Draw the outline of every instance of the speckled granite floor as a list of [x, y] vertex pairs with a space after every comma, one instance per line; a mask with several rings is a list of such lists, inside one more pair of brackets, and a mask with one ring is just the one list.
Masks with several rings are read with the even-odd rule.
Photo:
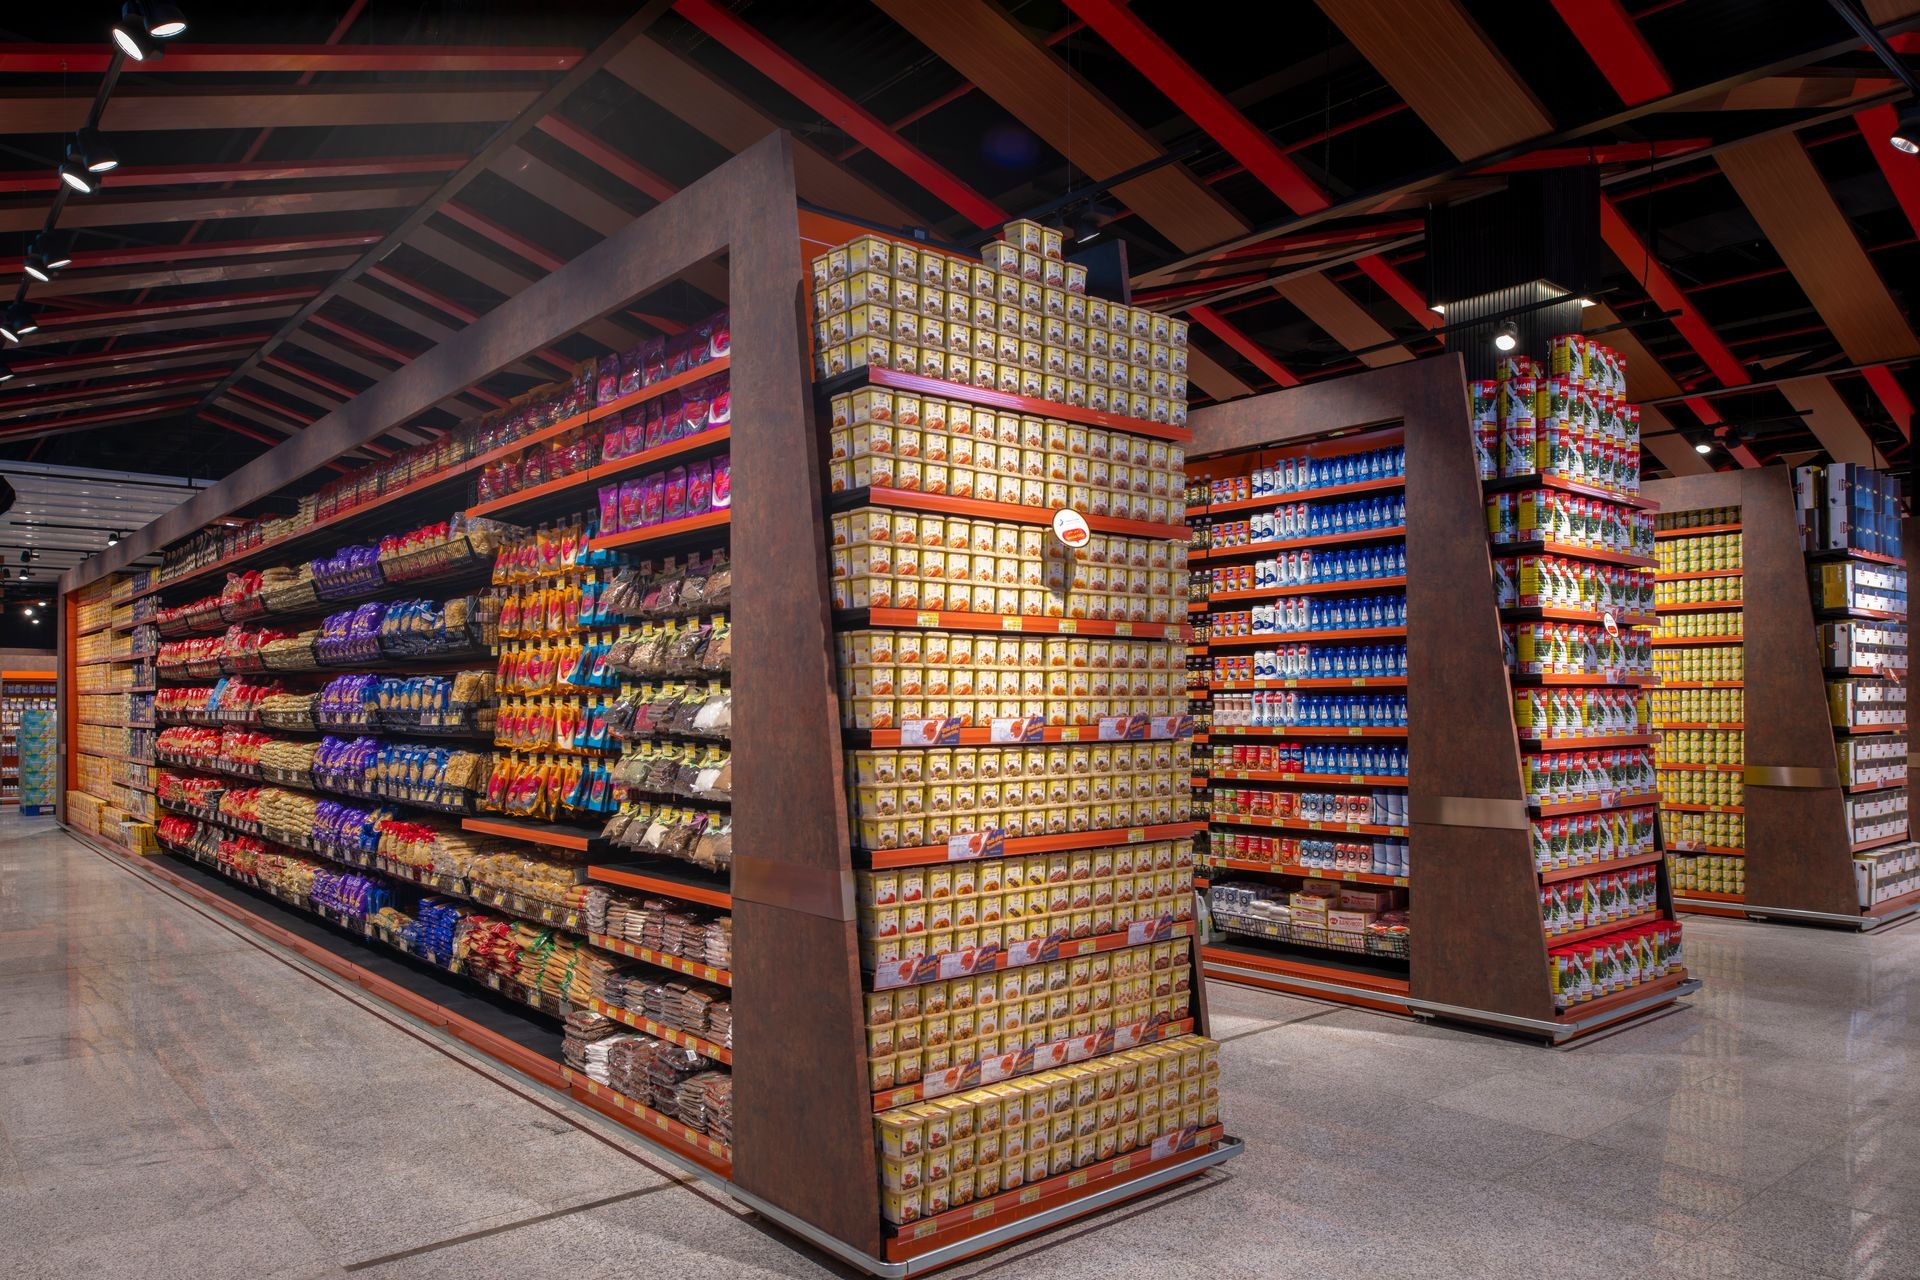
[[[1184, 1187], [972, 1263], [949, 1274], [1068, 1277], [1585, 1277], [1709, 1280], [1920, 1277], [1920, 924], [1875, 937], [1688, 918], [1690, 963], [1708, 986], [1677, 1013], [1564, 1052], [1227, 987], [1212, 989], [1215, 1033], [1226, 1042], [1225, 1114], [1248, 1154]], [[805, 1276], [846, 1274], [703, 1187], [688, 1186], [613, 1128], [588, 1132], [538, 1101], [537, 1090], [413, 1035], [359, 995], [346, 995], [38, 821], [0, 817], [0, 1275], [12, 1277], [394, 1277]]]

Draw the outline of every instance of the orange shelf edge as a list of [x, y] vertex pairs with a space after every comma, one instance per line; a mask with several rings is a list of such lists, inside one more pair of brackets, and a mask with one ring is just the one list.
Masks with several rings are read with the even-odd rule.
[[[1197, 833], [1207, 825], [1204, 821], [1191, 820], [1183, 822], [1127, 828], [1116, 828], [1034, 837], [1007, 838], [1003, 856], [1069, 851], [1183, 838]], [[889, 850], [867, 851], [867, 865], [875, 869], [881, 869], [969, 860], [951, 857], [949, 845], [941, 844]]]
[[1547, 935], [1546, 941], [1549, 948], [1564, 947], [1642, 925], [1658, 922], [1664, 918], [1657, 910], [1616, 921], [1558, 934]]
[[[1641, 854], [1573, 867], [1548, 870], [1539, 872], [1539, 878], [1542, 884], [1557, 883], [1658, 862], [1666, 855], [1658, 849]], [[1549, 938], [1550, 944], [1558, 940]]]

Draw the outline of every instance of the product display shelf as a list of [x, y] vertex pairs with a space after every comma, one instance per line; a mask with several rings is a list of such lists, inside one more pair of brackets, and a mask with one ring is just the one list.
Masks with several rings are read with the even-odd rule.
[[22, 815], [35, 816], [51, 812], [56, 802], [57, 717], [56, 674], [50, 671], [0, 670], [0, 805], [17, 806]]
[[[60, 739], [70, 747], [60, 794], [21, 811], [56, 811], [69, 826], [76, 827], [117, 848], [127, 850], [143, 847], [138, 798], [116, 793], [114, 764], [151, 765], [150, 753], [137, 747], [152, 740], [152, 695], [133, 692], [135, 653], [146, 647], [134, 644], [135, 623], [118, 612], [113, 597], [129, 584], [124, 574], [91, 583], [67, 597], [60, 640]], [[102, 715], [99, 699], [118, 699], [113, 715]], [[81, 741], [108, 743], [105, 749], [81, 748]]]
[[[1193, 864], [1180, 850], [1202, 825], [1188, 817], [1190, 720], [1184, 714], [1186, 629], [1167, 614], [1185, 614], [1175, 584], [1188, 531], [1178, 520], [1178, 482], [1165, 442], [1184, 441], [1184, 429], [939, 381], [866, 369], [816, 385], [816, 413], [830, 425], [830, 492], [822, 508], [834, 533], [835, 561], [839, 669], [849, 790], [840, 865], [854, 869], [857, 902], [854, 933], [861, 955], [870, 1045], [861, 1073], [871, 1120], [882, 1132], [909, 1123], [914, 1107], [953, 1105], [947, 1095], [1073, 1063], [1105, 1071], [1116, 1056], [1189, 1043], [1207, 1029], [1189, 925], [1183, 920], [1132, 921], [1124, 929], [1081, 937], [1021, 936], [1018, 916], [955, 924], [950, 942], [882, 927], [882, 917], [912, 917], [915, 886], [952, 884], [956, 902], [971, 903], [977, 877], [998, 878], [1015, 859], [1055, 867], [1054, 884], [1103, 874], [1087, 868], [1133, 863], [1136, 850], [1161, 860], [1163, 882], [1176, 897]], [[946, 615], [859, 608], [879, 590], [893, 591], [888, 556], [869, 552], [869, 531], [888, 521], [911, 544], [927, 521], [974, 521], [973, 534], [997, 540], [972, 554], [1018, 555], [1032, 576], [1013, 579], [1030, 599], [1008, 629], [1037, 631], [1018, 665], [1059, 677], [1022, 690], [1021, 717], [1009, 722], [1008, 687], [1000, 688], [998, 715], [982, 710], [969, 732], [931, 706], [922, 718], [903, 708], [899, 727], [875, 728], [868, 709], [870, 653], [898, 647], [885, 633], [897, 627], [947, 630]], [[882, 1208], [885, 1259], [917, 1270], [932, 1269], [1195, 1173], [1239, 1151], [1210, 1116], [1188, 1129], [1124, 1139], [1114, 1157], [1089, 1163], [1077, 1153], [1010, 1192], [966, 1173], [948, 1202], [948, 1176], [931, 1173], [925, 1192], [889, 1164]], [[1049, 481], [1059, 481], [1058, 500], [983, 500], [876, 485], [838, 487], [843, 474], [865, 473], [870, 422], [889, 432], [896, 407], [910, 430], [922, 404], [939, 403], [973, 424], [998, 418], [1003, 448], [1015, 412], [1045, 423]], [[1064, 1013], [1051, 1014], [1037, 1045], [1033, 1023], [1026, 1024], [1027, 1053], [966, 1055], [933, 1041], [922, 1077], [920, 1048], [895, 1049], [894, 1002], [945, 1001], [947, 987], [1058, 969], [1057, 990], [1066, 990], [1069, 967], [1115, 1000], [1083, 1018], [1086, 1034], [1069, 1030]], [[1086, 469], [1072, 484], [1091, 484], [1083, 525], [1093, 540], [1137, 539], [1148, 544], [1157, 580], [1126, 591], [1139, 614], [1121, 630], [1073, 615], [1101, 611], [1105, 562], [1095, 546], [1086, 562], [1101, 570], [1082, 579], [1070, 563], [1075, 541], [1055, 542], [1056, 511], [1069, 500], [1070, 464]], [[1103, 649], [1106, 637], [1126, 638], [1153, 673], [1152, 692], [1136, 687], [1130, 708], [1087, 710], [1072, 699], [1104, 700], [1100, 663], [1069, 693], [1065, 646], [1079, 646], [1073, 666], [1085, 671], [1086, 645]], [[1102, 482], [1085, 474], [1105, 469], [1107, 437], [1127, 444], [1136, 474], [1130, 517], [1144, 513], [1146, 460], [1155, 449], [1152, 520], [1099, 514]], [[1113, 994], [1102, 974], [1117, 971], [1119, 987], [1151, 953], [1156, 959], [1153, 993]], [[948, 779], [948, 756], [976, 753], [982, 770], [977, 786], [963, 786], [971, 771]], [[975, 619], [952, 626], [954, 640], [1000, 628]], [[901, 774], [898, 791], [916, 798], [902, 810], [891, 807], [895, 789], [879, 782]], [[997, 667], [1016, 670], [1002, 647]], [[1103, 1128], [1101, 1143], [1111, 1151], [1116, 1137]], [[1003, 790], [1022, 799], [995, 804]], [[1114, 753], [1128, 764], [1113, 775]]]
[[[1205, 949], [1208, 976], [1377, 1009], [1484, 1024], [1558, 1043], [1653, 1011], [1698, 987], [1683, 970], [1603, 998], [1557, 1010], [1548, 952], [1565, 941], [1545, 936], [1542, 890], [1591, 876], [1658, 867], [1657, 854], [1538, 871], [1530, 832], [1534, 823], [1610, 812], [1651, 814], [1652, 797], [1646, 791], [1572, 799], [1530, 814], [1521, 751], [1633, 751], [1652, 739], [1643, 733], [1606, 733], [1566, 739], [1520, 737], [1513, 712], [1515, 692], [1527, 689], [1636, 693], [1653, 677], [1622, 665], [1573, 674], [1508, 677], [1495, 599], [1446, 587], [1487, 574], [1486, 519], [1460, 362], [1448, 356], [1196, 410], [1191, 475], [1223, 474], [1222, 457], [1259, 450], [1255, 462], [1348, 428], [1399, 423], [1405, 445], [1407, 701], [1407, 774], [1248, 768], [1221, 753], [1260, 741], [1223, 726], [1217, 690], [1210, 724], [1211, 784], [1267, 779], [1328, 790], [1401, 788], [1408, 796], [1409, 862], [1405, 893], [1412, 912], [1406, 959], [1397, 968], [1377, 956], [1313, 951], [1241, 933], [1211, 939]], [[1614, 568], [1651, 568], [1652, 557], [1540, 539], [1501, 545], [1498, 555], [1552, 554]], [[1494, 484], [1489, 495], [1544, 490], [1644, 513], [1652, 505], [1550, 477], [1517, 476]], [[1217, 848], [1208, 865], [1276, 884]], [[1209, 652], [1231, 656], [1247, 642], [1224, 637], [1209, 644]], [[1257, 547], [1194, 557], [1201, 563], [1259, 553]], [[1567, 626], [1604, 618], [1595, 611], [1568, 609]], [[1542, 625], [1562, 625], [1542, 608], [1537, 615]], [[1279, 632], [1268, 643], [1285, 646], [1296, 638]], [[1631, 928], [1622, 920], [1602, 933]], [[1516, 608], [1509, 625], [1524, 625]]]
[[[1661, 764], [1670, 777], [1732, 775], [1738, 780], [1740, 813], [1699, 817], [1743, 824], [1744, 838], [1736, 841], [1690, 838], [1668, 839], [1668, 853], [1722, 870], [1720, 875], [1675, 891], [1676, 906], [1692, 912], [1869, 929], [1906, 913], [1883, 905], [1863, 908], [1854, 855], [1847, 814], [1851, 789], [1843, 784], [1838, 753], [1897, 733], [1895, 726], [1869, 726], [1889, 733], [1838, 733], [1830, 717], [1817, 614], [1808, 586], [1810, 565], [1850, 558], [1842, 553], [1805, 554], [1801, 528], [1814, 520], [1795, 493], [1795, 472], [1763, 467], [1652, 481], [1647, 488], [1678, 528], [1663, 530], [1663, 549], [1698, 535], [1725, 535], [1739, 540], [1744, 608], [1740, 633], [1654, 640], [1681, 653], [1735, 650], [1743, 663], [1734, 680], [1679, 681], [1677, 689], [1764, 690], [1766, 697], [1745, 697], [1744, 730], [1694, 731], [1695, 739], [1723, 734], [1745, 746], [1740, 762], [1677, 760]], [[1663, 806], [1679, 816], [1691, 796], [1663, 795]], [[1898, 792], [1894, 786], [1869, 785], [1861, 800]], [[1737, 522], [1713, 516], [1733, 508], [1741, 513]], [[1880, 848], [1899, 850], [1903, 841], [1890, 839]], [[1741, 875], [1730, 885], [1725, 878], [1735, 867]]]

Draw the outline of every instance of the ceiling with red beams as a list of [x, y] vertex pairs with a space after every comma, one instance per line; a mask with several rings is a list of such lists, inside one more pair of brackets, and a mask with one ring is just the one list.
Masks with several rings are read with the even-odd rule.
[[[122, 67], [99, 124], [122, 164], [61, 210], [57, 240], [73, 264], [25, 293], [40, 328], [0, 353], [15, 376], [0, 386], [0, 459], [215, 479], [291, 436], [774, 129], [794, 132], [800, 194], [815, 207], [973, 248], [1004, 219], [1031, 215], [1062, 225], [1090, 251], [1122, 246], [1135, 299], [1193, 317], [1195, 400], [1225, 399], [1437, 353], [1443, 319], [1427, 308], [1424, 208], [1486, 196], [1516, 172], [1596, 164], [1603, 188], [1604, 286], [1587, 324], [1629, 355], [1631, 395], [1646, 404], [1650, 473], [1839, 457], [1906, 469], [1919, 394], [1920, 161], [1887, 146], [1905, 89], [1825, 0], [1324, 0], [1272, 7], [1250, 28], [1225, 8], [1151, 0], [874, 0], [804, 7], [765, 0], [666, 0], [533, 6], [501, 0], [325, 0], [300, 6], [185, 5], [190, 26], [159, 61]], [[0, 273], [11, 290], [58, 187], [55, 170], [110, 66], [107, 0], [13, 8], [0, 21]], [[699, 318], [717, 304], [697, 275], [490, 378], [368, 447], [375, 457], [500, 405], [576, 362]], [[1867, 0], [1864, 9], [1908, 66], [1920, 66], [1920, 0]]]

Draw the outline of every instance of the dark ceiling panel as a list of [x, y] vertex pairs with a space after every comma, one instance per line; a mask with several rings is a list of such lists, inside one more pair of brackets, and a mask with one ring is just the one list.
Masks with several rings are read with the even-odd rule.
[[[110, 227], [220, 219], [254, 218], [412, 207], [433, 192], [432, 186], [388, 186], [379, 187], [289, 191], [272, 193], [233, 193], [188, 197], [160, 194], [68, 202], [61, 215], [61, 226], [66, 229]], [[24, 204], [12, 202], [0, 207], [0, 231], [34, 231], [44, 225], [46, 202]]]
[[[490, 87], [349, 85], [321, 87], [147, 87], [130, 85], [118, 89], [110, 98], [99, 128], [112, 133], [159, 131], [439, 124], [505, 121], [524, 109], [539, 94], [536, 88], [513, 86]], [[41, 90], [0, 90], [0, 131], [10, 135], [67, 134], [84, 125], [93, 92], [52, 93]]]

